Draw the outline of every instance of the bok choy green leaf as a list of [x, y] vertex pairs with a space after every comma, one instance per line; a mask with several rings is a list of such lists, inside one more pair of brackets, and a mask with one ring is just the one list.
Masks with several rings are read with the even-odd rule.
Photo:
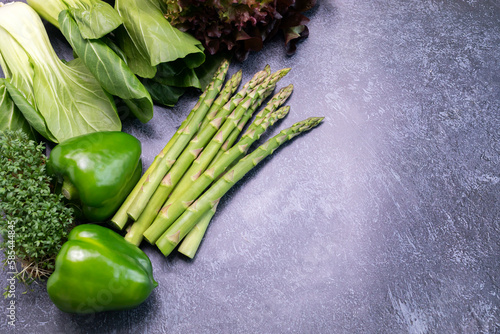
[[126, 32], [139, 54], [147, 60], [151, 66], [155, 66], [159, 64], [173, 61], [179, 59], [183, 59], [188, 68], [195, 68], [201, 65], [205, 60], [204, 49], [199, 41], [192, 36], [175, 28], [165, 19], [158, 0], [115, 0], [115, 7], [122, 19]]
[[99, 0], [27, 0], [28, 4], [39, 13], [40, 16], [52, 24], [59, 28], [58, 16], [62, 10], [69, 10], [77, 25], [82, 37], [86, 39], [98, 39], [108, 34], [113, 31], [122, 24], [121, 18], [111, 5], [103, 1]]
[[[163, 105], [174, 106], [187, 89], [192, 88], [204, 89], [207, 82], [201, 75], [208, 73], [209, 80], [219, 65], [205, 66], [205, 54], [201, 43], [190, 35], [172, 27], [164, 17], [160, 0], [123, 0], [115, 1], [115, 8], [108, 5], [100, 6], [101, 0], [27, 0], [41, 16], [57, 26], [63, 33], [75, 52], [83, 61], [106, 91], [123, 99], [135, 115], [144, 123], [152, 114], [152, 107], [143, 91], [149, 92], [149, 99]], [[117, 26], [111, 33], [99, 38], [89, 37], [85, 30], [88, 26], [93, 27], [92, 17], [106, 17], [110, 8], [122, 24]], [[123, 78], [122, 87], [115, 87], [119, 78]], [[142, 83], [143, 87], [137, 86], [137, 78]], [[118, 59], [114, 53], [124, 61], [114, 61]], [[132, 79], [130, 72], [138, 77]], [[128, 93], [121, 96], [122, 91]], [[129, 91], [135, 91], [131, 96]], [[81, 15], [82, 11], [88, 15]]]
[[120, 97], [125, 103], [131, 111], [141, 122], [146, 123], [153, 117], [153, 103], [149, 92], [115, 51], [113, 51], [105, 41], [100, 39], [84, 39], [80, 33], [78, 26], [72, 17], [69, 10], [64, 10], [59, 15], [59, 22], [60, 28], [65, 37], [71, 45], [74, 51], [106, 91], [113, 95]]
[[58, 58], [52, 47], [40, 17], [31, 7], [24, 3], [15, 2], [0, 6], [0, 65], [6, 77], [5, 82], [6, 87], [12, 99], [27, 120], [34, 129], [47, 139], [57, 143], [72, 137], [96, 131], [121, 131], [121, 123], [112, 97], [105, 91], [79, 58], [65, 63]]

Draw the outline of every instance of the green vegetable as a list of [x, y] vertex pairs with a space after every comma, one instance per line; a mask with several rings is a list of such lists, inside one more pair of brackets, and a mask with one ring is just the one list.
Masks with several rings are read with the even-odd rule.
[[74, 51], [93, 75], [96, 79], [107, 92], [122, 99], [136, 117], [143, 123], [147, 123], [153, 116], [153, 103], [150, 95], [147, 90], [126, 64], [104, 40], [96, 39], [97, 40], [85, 39], [82, 35], [74, 19], [71, 15], [71, 10], [64, 10], [59, 15], [59, 19], [60, 29], [72, 47]]
[[[123, 204], [116, 213], [111, 220], [111, 223], [120, 230], [124, 228], [129, 219], [127, 212], [136, 199], [139, 193], [143, 193], [143, 185], [150, 182], [150, 176], [153, 171], [155, 171], [162, 161], [165, 155], [176, 142], [181, 135], [188, 124], [194, 116], [199, 113], [199, 111], [202, 106], [208, 93], [212, 94], [212, 90], [217, 88], [209, 84], [198, 100], [196, 104], [188, 115], [181, 124], [179, 128], [161, 151], [155, 158], [153, 162], [145, 172]], [[214, 86], [217, 79], [217, 75], [212, 79]]]
[[[212, 137], [215, 130], [207, 137], [207, 132], [208, 128], [202, 128], [196, 137], [192, 139], [169, 171], [166, 178], [158, 186], [156, 190], [137, 220], [132, 226], [125, 238], [132, 243], [139, 245], [142, 240], [142, 235], [144, 231], [154, 218], [177, 182], [191, 163], [196, 157], [208, 140]], [[205, 119], [210, 118], [209, 115], [213, 109], [218, 109], [221, 105], [225, 103], [234, 92], [239, 84], [241, 79], [241, 72], [237, 72], [227, 83], [217, 99], [213, 103], [209, 110]], [[164, 182], [167, 178], [169, 182]]]
[[64, 63], [59, 59], [52, 48], [44, 27], [37, 13], [29, 5], [19, 2], [14, 2], [0, 7], [0, 64], [6, 77], [5, 84], [12, 99], [27, 120], [34, 129], [47, 139], [56, 143], [75, 136], [97, 131], [121, 131], [121, 122], [119, 118], [112, 98], [101, 87], [99, 83], [79, 59]]
[[[176, 199], [171, 202], [174, 204], [183, 202], [182, 198], [197, 198], [201, 191], [207, 187], [235, 162], [244, 155], [252, 144], [271, 126], [278, 120], [284, 118], [288, 113], [290, 108], [286, 106], [274, 111], [279, 105], [279, 100], [271, 101], [256, 117], [254, 121], [237, 144], [228, 150], [221, 149], [219, 157], [216, 157], [205, 173], [193, 183], [191, 187], [185, 192], [180, 195], [174, 193], [169, 200]], [[214, 208], [203, 215], [192, 230], [185, 237], [179, 247], [179, 252], [191, 258], [193, 258], [201, 242], [205, 232], [217, 208]], [[291, 93], [291, 87], [289, 86], [280, 91], [277, 96]], [[197, 189], [194, 196], [191, 189]]]
[[54, 269], [54, 260], [66, 238], [74, 222], [74, 210], [64, 204], [62, 195], [58, 195], [52, 192], [53, 184], [52, 179], [46, 171], [46, 158], [44, 152], [44, 146], [28, 139], [27, 135], [19, 130], [15, 131], [6, 130], [0, 134], [0, 231], [3, 237], [1, 244], [4, 251], [8, 271], [16, 272], [16, 260], [21, 262], [22, 270], [18, 276], [20, 280], [28, 281], [48, 276]]
[[121, 50], [108, 38], [104, 37], [119, 27], [123, 21], [111, 5], [99, 0], [31, 0], [27, 1], [40, 15], [59, 28], [73, 48], [75, 54], [79, 57], [103, 88], [109, 93], [122, 99], [134, 115], [143, 123], [149, 122], [153, 115], [153, 104], [150, 94], [121, 57], [125, 57]]
[[54, 0], [50, 1], [44, 0], [27, 0], [27, 2], [34, 10], [38, 12], [40, 16], [59, 28], [58, 16], [61, 11], [69, 9], [71, 15], [75, 20], [82, 37], [86, 39], [98, 39], [113, 31], [122, 24], [121, 18], [111, 5], [101, 0]]
[[29, 124], [12, 100], [8, 92], [7, 88], [5, 84], [5, 79], [0, 78], [0, 132], [7, 130], [11, 130], [13, 131], [20, 130], [27, 134], [31, 140], [36, 138], [36, 133]]
[[215, 183], [193, 203], [187, 209], [161, 236], [155, 243], [165, 256], [169, 255], [178, 244], [195, 225], [206, 212], [215, 209], [221, 198], [232, 186], [261, 161], [266, 157], [273, 153], [279, 146], [303, 132], [311, 129], [319, 124], [323, 118], [317, 117], [313, 117], [297, 123], [291, 127], [282, 131], [277, 135], [267, 141], [242, 159], [221, 178]]
[[[176, 187], [176, 194], [181, 193], [191, 186], [192, 182], [196, 180], [211, 162], [222, 148], [225, 142], [237, 128], [243, 117], [247, 114], [248, 118], [252, 115], [255, 110], [260, 104], [270, 93], [274, 88], [277, 82], [291, 70], [287, 68], [268, 76], [266, 70], [260, 72], [261, 74], [266, 73], [266, 77], [262, 83], [258, 78], [251, 86], [253, 91], [247, 93], [243, 99], [236, 100], [237, 106], [231, 106], [230, 110], [226, 111], [226, 105], [221, 109], [218, 117], [225, 116], [229, 116], [219, 130], [218, 128], [213, 132], [214, 136], [200, 154], [198, 158], [194, 161], [184, 175], [182, 179]], [[237, 93], [235, 97], [239, 97]], [[259, 78], [259, 76], [254, 77]]]
[[201, 43], [187, 34], [173, 27], [164, 19], [159, 0], [148, 0], [144, 1], [124, 0], [115, 2], [116, 10], [105, 2], [98, 0], [28, 0], [39, 14], [60, 29], [72, 46], [75, 52], [83, 61], [105, 90], [123, 99], [134, 114], [143, 122], [150, 120], [152, 113], [151, 99], [160, 104], [173, 107], [189, 87], [204, 89], [221, 60], [220, 56], [209, 57], [206, 62]]
[[[122, 29], [121, 41], [126, 45], [122, 48], [129, 59], [134, 59], [134, 63], [130, 63], [132, 70], [141, 77], [152, 77], [151, 74], [156, 74], [156, 69], [143, 70], [149, 66], [152, 68], [162, 63], [166, 63], [174, 61], [178, 59], [183, 59], [186, 69], [193, 69], [199, 66], [205, 61], [205, 57], [201, 43], [190, 35], [172, 27], [164, 17], [158, 0], [115, 0], [115, 7], [123, 21], [125, 33]], [[135, 66], [135, 62], [141, 62], [142, 66]]]
[[194, 258], [204, 236], [210, 222], [216, 212], [216, 208], [212, 208], [212, 209], [208, 211], [198, 220], [196, 224], [191, 230], [184, 238], [178, 248], [179, 253], [183, 254], [188, 257], [192, 259]]
[[151, 262], [145, 253], [137, 247], [127, 242], [119, 235], [107, 228], [92, 224], [84, 224], [76, 227], [72, 230], [67, 241], [63, 246], [56, 259], [56, 267], [54, 272], [47, 281], [47, 291], [52, 302], [62, 311], [73, 313], [93, 313], [102, 311], [128, 309], [135, 307], [145, 301], [158, 284], [153, 277]]
[[281, 107], [293, 91], [292, 85], [283, 88], [269, 100], [266, 106], [259, 112], [240, 138], [240, 134], [254, 113], [274, 90], [278, 81], [290, 71], [289, 67], [271, 74], [269, 66], [259, 72], [235, 94], [235, 87], [239, 84], [241, 73], [237, 72], [229, 79], [221, 91], [227, 64], [222, 64], [219, 71], [174, 135], [153, 162], [112, 219], [115, 226], [122, 230], [130, 220], [134, 221], [128, 230], [124, 239], [138, 246], [144, 237], [150, 243], [155, 243], [165, 255], [169, 254], [189, 232], [190, 234], [180, 251], [190, 257], [194, 256], [211, 219], [215, 213], [217, 202], [236, 182], [260, 161], [274, 152], [277, 147], [301, 133], [318, 125], [323, 118], [313, 117], [298, 123], [280, 133], [244, 157], [249, 149], [269, 127], [288, 113], [289, 106]]
[[144, 79], [143, 82], [156, 102], [169, 106], [173, 106], [188, 87], [204, 89], [208, 83], [203, 80], [208, 76], [204, 74], [209, 73], [208, 78], [212, 77], [221, 59], [205, 62], [206, 58], [201, 43], [190, 35], [172, 26], [165, 18], [159, 0], [117, 0], [114, 5], [123, 21], [123, 26], [115, 32], [115, 40], [126, 56], [127, 63], [135, 74]]
[[100, 222], [104, 221], [113, 215], [140, 178], [142, 170], [141, 155], [141, 144], [135, 137], [123, 132], [96, 132], [89, 134], [75, 137], [56, 145], [49, 155], [48, 166], [49, 172], [58, 176], [59, 180], [63, 180], [63, 194], [69, 199], [79, 199], [84, 215], [89, 221]]
[[227, 73], [229, 65], [229, 61], [224, 61], [215, 75], [211, 84], [207, 87], [205, 96], [203, 100], [197, 107], [188, 123], [182, 128], [178, 130], [179, 135], [174, 144], [166, 153], [156, 168], [152, 171], [147, 180], [142, 186], [133, 203], [127, 210], [128, 215], [134, 220], [138, 219], [150, 199], [163, 179], [174, 163], [197, 132], [202, 121], [209, 110], [212, 103], [220, 91]]
[[[246, 137], [251, 140], [243, 145], [237, 147], [238, 150], [231, 160], [226, 161], [220, 165], [219, 169], [211, 169], [208, 177], [203, 186], [199, 185], [195, 187], [196, 182], [215, 156], [229, 135], [235, 128], [243, 114], [247, 110], [252, 103], [252, 99], [256, 99], [270, 86], [274, 86], [277, 81], [290, 70], [286, 69], [277, 72], [264, 81], [262, 87], [258, 88], [247, 96], [226, 121], [217, 134], [215, 134], [209, 143], [184, 176], [183, 179], [191, 182], [178, 190], [176, 194], [172, 194], [168, 201], [165, 196], [166, 202], [161, 209], [156, 215], [152, 224], [143, 234], [145, 239], [151, 243], [155, 243], [161, 235], [189, 205], [202, 193], [219, 174], [223, 172], [228, 165], [233, 160], [239, 157], [241, 153], [245, 153], [249, 146], [259, 137]], [[287, 99], [291, 92], [291, 90], [277, 94], [271, 103], [275, 107], [280, 105]], [[187, 198], [180, 197], [190, 190], [191, 192]]]

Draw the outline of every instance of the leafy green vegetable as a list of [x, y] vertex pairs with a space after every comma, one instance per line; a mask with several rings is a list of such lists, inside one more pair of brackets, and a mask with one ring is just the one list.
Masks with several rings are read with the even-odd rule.
[[194, 69], [184, 66], [182, 58], [178, 60], [166, 63], [162, 63], [157, 66], [157, 71], [156, 75], [154, 79], [160, 83], [167, 85], [178, 87], [193, 87], [200, 88], [200, 82], [198, 78]]
[[[106, 91], [123, 99], [134, 114], [145, 123], [152, 115], [151, 100], [164, 105], [173, 106], [189, 87], [204, 89], [220, 63], [209, 62], [205, 67], [205, 56], [201, 43], [189, 35], [171, 26], [164, 17], [160, 6], [161, 0], [121, 0], [115, 2], [116, 10], [106, 5], [100, 6], [101, 0], [28, 0], [41, 15], [60, 29], [75, 51]], [[94, 17], [105, 17], [113, 11], [123, 24], [117, 26], [111, 33], [99, 38], [93, 38], [85, 30], [99, 24], [92, 21]], [[109, 30], [99, 29], [100, 33], [93, 36], [100, 36]], [[84, 12], [89, 15], [81, 15], [81, 8], [88, 8]], [[131, 78], [130, 72], [139, 78]], [[139, 81], [145, 87], [140, 87]], [[150, 93], [146, 97], [144, 92]], [[119, 61], [117, 55], [123, 62]]]
[[33, 128], [50, 141], [57, 142], [79, 135], [97, 131], [121, 130], [121, 122], [118, 116], [114, 102], [110, 95], [102, 89], [99, 83], [88, 70], [80, 59], [76, 59], [67, 63], [62, 62], [53, 50], [43, 24], [35, 11], [29, 6], [20, 2], [14, 2], [0, 7], [0, 65], [7, 78], [5, 83], [11, 97]]
[[151, 65], [148, 59], [142, 56], [139, 51], [135, 46], [133, 42], [129, 37], [125, 29], [125, 27], [121, 26], [115, 31], [114, 38], [118, 46], [122, 51], [125, 56], [126, 62], [130, 68], [137, 76], [150, 79], [155, 77], [157, 70], [156, 66]]
[[153, 103], [150, 94], [143, 85], [117, 53], [106, 44], [105, 41], [98, 39], [85, 39], [80, 35], [78, 27], [68, 10], [64, 10], [59, 15], [59, 19], [60, 29], [78, 56], [105, 90], [111, 94], [120, 97], [127, 105], [132, 112], [141, 122], [146, 123], [153, 117]]
[[171, 26], [164, 17], [158, 0], [119, 0], [114, 3], [116, 8], [123, 20], [123, 26], [115, 31], [116, 42], [127, 56], [127, 63], [134, 73], [143, 78], [142, 82], [146, 86], [154, 101], [169, 106], [173, 106], [186, 89], [190, 87], [205, 89], [208, 82], [220, 63], [209, 62], [209, 66], [204, 66], [205, 56], [201, 43], [189, 35]]
[[74, 19], [83, 38], [88, 39], [97, 39], [102, 37], [113, 31], [122, 24], [121, 18], [111, 5], [101, 0], [59, 0], [55, 1], [39, 0], [28, 0], [27, 3], [45, 19], [57, 27], [59, 27], [58, 16], [61, 11], [69, 9]]
[[4, 79], [0, 78], [0, 132], [7, 130], [20, 130], [27, 134], [31, 139], [35, 139], [36, 135], [31, 127], [14, 103], [11, 98], [6, 87]]
[[[195, 68], [201, 65], [205, 61], [205, 56], [200, 42], [190, 35], [172, 27], [164, 17], [158, 0], [116, 0], [115, 7], [122, 19], [127, 35], [132, 42], [138, 54], [148, 61], [151, 66], [155, 66], [159, 64], [173, 61], [179, 59], [183, 59], [188, 68]], [[137, 57], [136, 53], [128, 54], [128, 57]], [[127, 53], [128, 50], [123, 50]]]
[[4, 250], [9, 272], [15, 272], [17, 268], [15, 261], [20, 261], [23, 268], [18, 278], [26, 281], [47, 276], [54, 270], [54, 260], [74, 223], [74, 210], [64, 204], [62, 195], [57, 195], [51, 191], [52, 181], [46, 171], [44, 149], [43, 145], [29, 139], [24, 132], [7, 130], [0, 134], [0, 232], [3, 237], [1, 245]]
[[149, 92], [153, 100], [165, 106], [173, 107], [177, 102], [180, 97], [185, 93], [186, 89], [184, 88], [175, 87], [162, 84], [152, 79], [143, 79], [142, 82]]

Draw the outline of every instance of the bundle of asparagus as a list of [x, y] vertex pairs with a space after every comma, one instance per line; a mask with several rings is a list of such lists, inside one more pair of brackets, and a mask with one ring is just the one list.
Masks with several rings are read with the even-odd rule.
[[[167, 257], [180, 242], [178, 250], [189, 257], [194, 257], [210, 221], [215, 213], [220, 198], [239, 180], [262, 160], [274, 152], [276, 148], [297, 135], [318, 125], [323, 118], [313, 117], [297, 123], [267, 141], [248, 155], [247, 152], [266, 130], [290, 111], [288, 106], [282, 106], [291, 94], [293, 89], [292, 85], [280, 89], [255, 116], [251, 124], [247, 124], [254, 114], [275, 89], [277, 82], [289, 72], [289, 67], [271, 74], [269, 66], [258, 72], [236, 93], [243, 75], [240, 70], [224, 83], [229, 67], [229, 61], [223, 61], [211, 82], [189, 114], [163, 149], [156, 157], [110, 222], [121, 231], [129, 221], [133, 221], [125, 236], [126, 240], [136, 245], [140, 244], [144, 237], [150, 244], [156, 244], [163, 254]], [[246, 128], [244, 135], [240, 133]]]

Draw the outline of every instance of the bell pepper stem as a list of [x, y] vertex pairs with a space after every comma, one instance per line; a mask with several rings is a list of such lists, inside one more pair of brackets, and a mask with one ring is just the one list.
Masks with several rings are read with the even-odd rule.
[[66, 177], [64, 177], [62, 186], [61, 191], [64, 197], [70, 201], [78, 200], [79, 199], [79, 195], [78, 191], [71, 181]]

